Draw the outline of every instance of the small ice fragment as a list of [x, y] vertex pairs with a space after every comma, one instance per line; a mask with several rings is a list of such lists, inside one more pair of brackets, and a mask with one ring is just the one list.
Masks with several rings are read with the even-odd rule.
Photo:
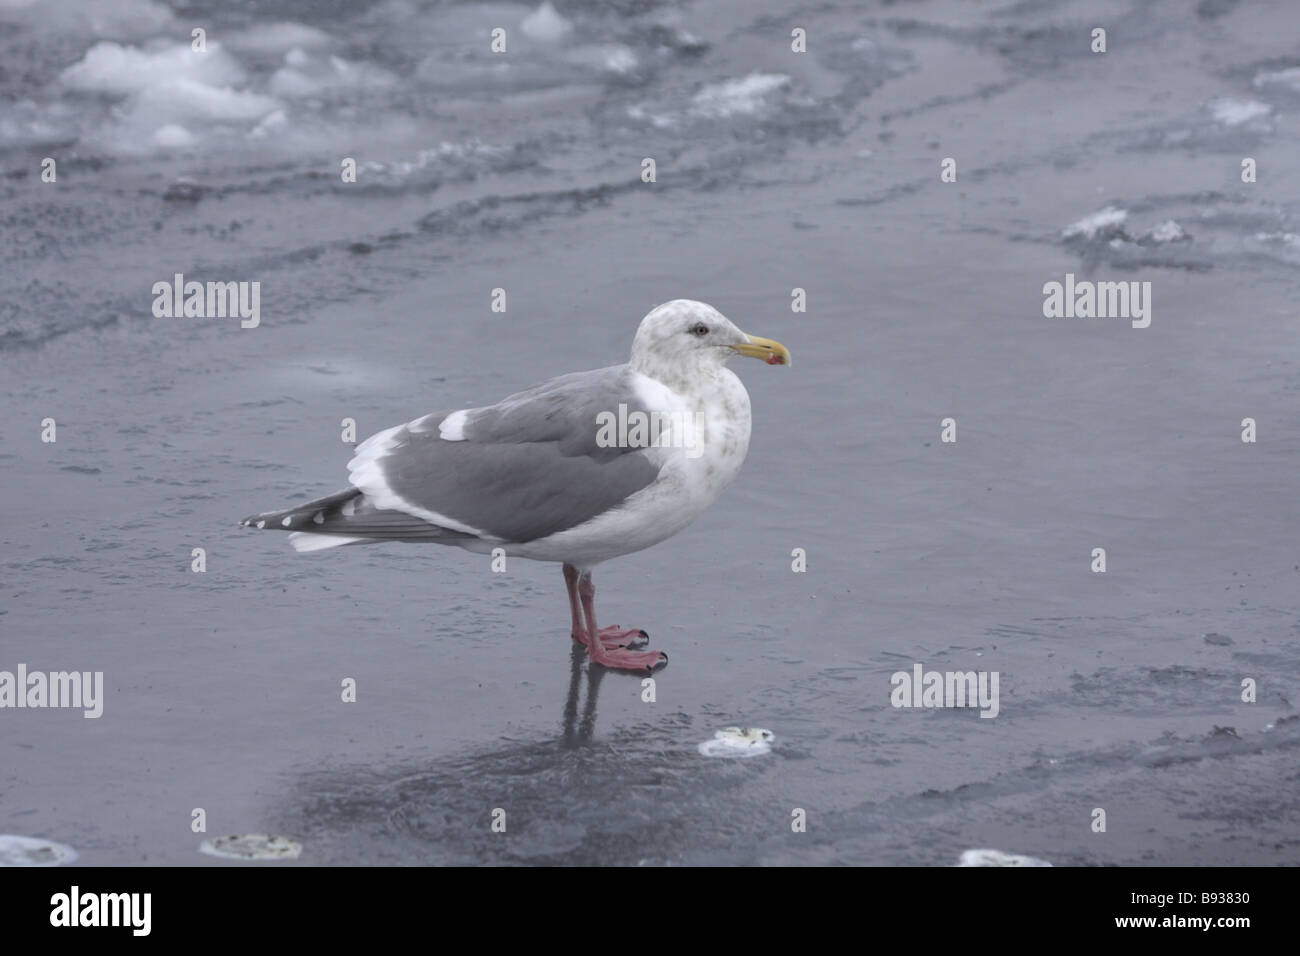
[[1115, 207], [1107, 207], [1099, 211], [1084, 217], [1063, 230], [1062, 236], [1067, 239], [1078, 235], [1091, 240], [1097, 233], [1119, 225], [1127, 219], [1127, 210]]
[[1253, 100], [1243, 100], [1227, 98], [1222, 98], [1211, 101], [1208, 106], [1215, 120], [1227, 126], [1237, 126], [1259, 118], [1267, 116], [1272, 113], [1272, 107], [1267, 104]]
[[203, 842], [200, 846], [200, 852], [222, 858], [249, 860], [274, 860], [297, 859], [303, 847], [297, 842], [284, 836], [272, 836], [265, 834], [243, 834], [217, 837]]
[[1282, 86], [1294, 92], [1300, 92], [1300, 67], [1293, 67], [1274, 72], [1261, 73], [1254, 79], [1253, 84], [1257, 89], [1272, 85]]
[[1177, 222], [1171, 219], [1156, 227], [1151, 233], [1151, 239], [1160, 243], [1177, 241], [1186, 238], [1185, 232]]
[[962, 852], [957, 867], [1049, 867], [1053, 865], [1045, 860], [1023, 855], [1009, 854], [995, 849], [975, 849]]
[[770, 753], [774, 735], [771, 731], [760, 728], [742, 728], [735, 725], [715, 732], [714, 738], [698, 745], [699, 752], [706, 757], [749, 757]]
[[0, 834], [0, 867], [19, 867], [32, 866], [39, 867], [54, 866], [72, 862], [77, 859], [78, 854], [70, 846], [43, 839], [7, 834]]
[[766, 105], [768, 95], [789, 85], [790, 77], [784, 74], [769, 74], [754, 72], [744, 77], [706, 85], [698, 91], [692, 99], [692, 112], [700, 117], [720, 119], [741, 115], [753, 115], [761, 111]]

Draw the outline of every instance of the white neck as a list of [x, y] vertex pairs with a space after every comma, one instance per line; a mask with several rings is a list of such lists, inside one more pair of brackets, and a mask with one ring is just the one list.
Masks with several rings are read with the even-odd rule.
[[716, 382], [725, 365], [726, 356], [712, 350], [686, 350], [682, 353], [666, 356], [634, 343], [629, 362], [630, 369], [662, 383], [674, 391], [681, 393], [693, 392]]

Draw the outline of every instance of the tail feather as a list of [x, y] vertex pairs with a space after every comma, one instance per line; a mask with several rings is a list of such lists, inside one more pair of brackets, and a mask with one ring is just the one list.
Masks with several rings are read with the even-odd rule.
[[359, 536], [298, 532], [291, 532], [289, 536], [289, 542], [298, 553], [317, 551], [344, 545], [376, 540]]
[[354, 487], [283, 510], [256, 514], [243, 519], [241, 525], [270, 530], [290, 531], [290, 542], [297, 551], [313, 551], [356, 542], [385, 540], [450, 542], [475, 536], [434, 524], [416, 516], [392, 509], [380, 509], [359, 489]]

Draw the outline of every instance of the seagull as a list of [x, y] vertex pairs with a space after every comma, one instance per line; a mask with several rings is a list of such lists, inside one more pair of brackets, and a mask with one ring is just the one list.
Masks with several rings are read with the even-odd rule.
[[249, 516], [241, 525], [290, 532], [289, 541], [300, 553], [366, 542], [399, 541], [451, 545], [473, 552], [561, 563], [570, 606], [572, 640], [586, 646], [590, 662], [616, 671], [651, 672], [668, 663], [665, 652], [640, 650], [649, 638], [645, 630], [597, 626], [592, 569], [602, 562], [658, 544], [690, 524], [736, 476], [749, 448], [752, 409], [746, 388], [725, 363], [737, 354], [789, 366], [791, 353], [777, 341], [746, 334], [710, 305], [680, 298], [656, 307], [641, 320], [626, 364], [562, 375], [483, 407], [431, 413], [373, 435], [358, 446], [349, 465], [349, 488], [288, 509]]

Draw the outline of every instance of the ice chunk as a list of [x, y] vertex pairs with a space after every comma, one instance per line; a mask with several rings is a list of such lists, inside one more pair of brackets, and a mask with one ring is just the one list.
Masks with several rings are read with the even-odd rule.
[[699, 752], [706, 757], [748, 757], [766, 754], [771, 751], [771, 744], [775, 737], [770, 730], [759, 728], [742, 728], [735, 725], [715, 732], [714, 738], [703, 742], [698, 745]]
[[200, 852], [217, 857], [248, 860], [273, 860], [297, 859], [301, 853], [301, 844], [287, 837], [262, 834], [244, 834], [223, 836], [204, 841], [200, 846]]

